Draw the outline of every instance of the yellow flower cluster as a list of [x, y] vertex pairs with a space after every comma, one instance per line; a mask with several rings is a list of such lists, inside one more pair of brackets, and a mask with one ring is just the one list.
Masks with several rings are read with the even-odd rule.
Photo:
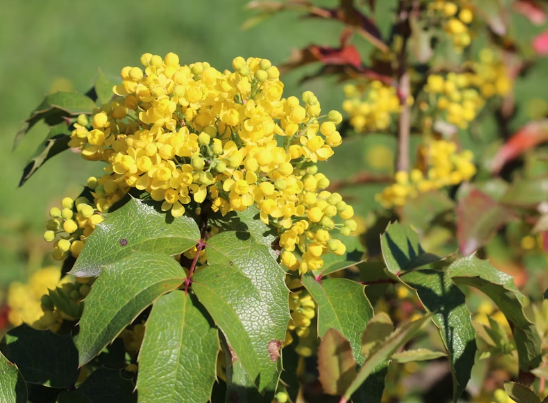
[[471, 36], [469, 30], [469, 25], [474, 21], [474, 15], [472, 7], [467, 0], [455, 1], [435, 0], [428, 4], [427, 16], [435, 21], [439, 25], [443, 26], [444, 30], [450, 37], [457, 52], [459, 53], [471, 43]]
[[43, 312], [41, 308], [41, 297], [48, 292], [48, 289], [54, 289], [59, 282], [62, 271], [57, 267], [51, 266], [39, 270], [32, 274], [28, 280], [27, 285], [20, 282], [12, 282], [9, 287], [8, 292], [7, 303], [10, 310], [8, 315], [8, 319], [11, 324], [15, 326], [20, 326], [23, 322], [31, 324], [36, 321], [41, 317]]
[[[50, 215], [51, 219], [47, 222], [44, 238], [47, 242], [53, 242], [53, 257], [58, 260], [64, 260], [70, 254], [76, 258], [80, 253], [84, 246], [86, 238], [92, 233], [96, 225], [102, 222], [104, 218], [96, 209], [92, 202], [83, 196], [74, 200], [67, 197], [62, 200], [62, 210], [54, 206], [50, 211]], [[93, 181], [88, 181], [88, 186], [89, 184]]]
[[472, 152], [468, 150], [457, 152], [457, 146], [454, 142], [442, 140], [432, 140], [428, 146], [421, 149], [421, 158], [424, 162], [426, 168], [425, 172], [419, 168], [414, 169], [409, 173], [405, 171], [396, 172], [394, 184], [384, 189], [382, 193], [376, 195], [376, 200], [387, 209], [396, 206], [402, 206], [410, 199], [415, 197], [420, 193], [452, 185], [456, 185], [464, 181], [470, 180], [476, 172]]
[[[291, 316], [291, 319], [288, 324], [288, 330], [286, 334], [286, 338], [283, 346], [291, 344], [293, 338], [290, 331], [294, 331], [299, 338], [306, 338], [310, 331], [311, 320], [314, 318], [316, 305], [310, 294], [304, 290], [292, 291], [289, 296], [289, 304]], [[288, 287], [292, 290], [302, 287], [302, 285], [298, 279], [295, 278], [288, 281]]]
[[8, 305], [10, 309], [8, 319], [13, 326], [18, 326], [24, 322], [37, 329], [42, 330], [48, 329], [56, 333], [61, 326], [63, 320], [76, 320], [76, 318], [70, 317], [55, 306], [54, 302], [48, 294], [49, 289], [55, 290], [57, 286], [60, 287], [64, 295], [75, 303], [79, 303], [90, 292], [91, 288], [87, 283], [87, 279], [79, 279], [80, 282], [73, 282], [69, 276], [60, 279], [61, 275], [61, 271], [58, 267], [53, 266], [44, 268], [31, 275], [27, 284], [15, 282], [10, 285], [8, 292]]
[[[88, 181], [98, 211], [105, 211], [134, 187], [162, 204], [161, 208], [176, 217], [184, 214], [186, 205], [193, 201], [199, 204], [209, 199], [213, 210], [225, 214], [231, 211], [242, 211], [255, 204], [260, 212], [260, 219], [277, 227], [282, 235], [281, 245], [293, 258], [286, 253], [285, 263], [295, 264], [297, 257], [291, 253], [297, 244], [304, 255], [303, 262], [298, 265], [301, 272], [322, 267], [321, 255], [329, 252], [344, 253], [344, 244], [331, 239], [328, 231], [340, 225], [343, 234], [355, 227], [352, 207], [343, 202], [340, 195], [327, 192], [329, 180], [317, 170], [316, 162], [327, 160], [342, 140], [336, 126], [343, 118], [337, 110], [320, 117], [320, 103], [311, 91], [303, 92], [302, 101], [295, 97], [282, 98], [283, 84], [279, 79], [278, 69], [265, 59], [237, 57], [232, 63], [234, 71], [218, 71], [206, 62], [180, 66], [178, 55], [170, 53], [163, 57], [144, 53], [141, 59], [142, 67], [128, 67], [122, 68], [123, 83], [113, 89], [118, 98], [96, 110], [90, 123], [82, 115], [73, 131], [70, 146], [81, 150], [84, 159], [107, 162], [104, 177]], [[347, 223], [336, 225], [333, 219], [337, 215]]]
[[470, 68], [470, 72], [456, 73], [451, 72], [445, 75], [435, 74], [428, 76], [427, 84], [423, 89], [430, 95], [429, 104], [435, 108], [434, 116], [441, 116], [444, 120], [461, 128], [467, 128], [469, 123], [475, 119], [485, 104], [486, 100], [495, 96], [504, 96], [511, 90], [511, 82], [505, 65], [496, 59], [491, 50], [483, 49], [480, 53], [480, 60], [465, 66]]
[[343, 103], [343, 110], [349, 114], [351, 126], [358, 132], [365, 132], [382, 130], [386, 130], [390, 125], [392, 121], [392, 115], [401, 111], [400, 102], [394, 87], [385, 84], [375, 79], [374, 81], [361, 83], [356, 85], [349, 84], [344, 87], [344, 91], [346, 99]]

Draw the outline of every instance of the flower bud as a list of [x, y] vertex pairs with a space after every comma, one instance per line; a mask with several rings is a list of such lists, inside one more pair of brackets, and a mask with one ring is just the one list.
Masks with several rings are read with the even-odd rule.
[[191, 161], [191, 166], [196, 170], [201, 170], [204, 168], [205, 164], [205, 162], [203, 158], [198, 157], [194, 157]]

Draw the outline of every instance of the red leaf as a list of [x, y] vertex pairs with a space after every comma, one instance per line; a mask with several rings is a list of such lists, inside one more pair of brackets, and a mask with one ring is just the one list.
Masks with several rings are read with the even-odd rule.
[[513, 7], [515, 11], [523, 15], [529, 19], [529, 21], [536, 25], [542, 25], [546, 20], [546, 13], [542, 7], [537, 1], [533, 0], [520, 0], [513, 3]]
[[471, 254], [489, 242], [499, 228], [507, 222], [514, 218], [514, 214], [509, 210], [501, 205], [491, 197], [475, 188], [473, 188], [471, 192], [460, 200], [457, 209], [457, 236], [461, 253], [466, 256]]
[[491, 170], [494, 174], [498, 173], [507, 162], [513, 160], [524, 152], [548, 140], [548, 120], [538, 121], [530, 122], [520, 129], [502, 146], [493, 160]]
[[361, 67], [361, 57], [357, 49], [352, 45], [341, 48], [332, 48], [324, 46], [317, 46], [313, 45], [309, 47], [311, 53], [319, 60], [326, 64], [343, 65], [347, 64], [357, 68]]

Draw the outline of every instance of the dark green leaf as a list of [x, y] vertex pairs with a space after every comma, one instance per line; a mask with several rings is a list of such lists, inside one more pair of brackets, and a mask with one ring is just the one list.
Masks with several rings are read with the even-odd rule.
[[219, 346], [218, 333], [207, 313], [195, 297], [182, 291], [176, 290], [161, 297], [155, 302], [146, 325], [146, 331], [139, 357], [140, 368], [137, 386], [140, 402], [206, 402], [210, 397], [216, 374], [216, 363]]
[[475, 337], [475, 330], [472, 324], [469, 312], [465, 304], [465, 295], [452, 283], [450, 278], [446, 273], [429, 270], [420, 270], [402, 276], [402, 280], [416, 291], [418, 297], [428, 312], [434, 312], [433, 320], [438, 328], [449, 358], [453, 380], [453, 399], [455, 403], [464, 390], [470, 378], [475, 356], [477, 349]]
[[393, 354], [391, 358], [399, 363], [403, 363], [423, 361], [431, 360], [447, 356], [447, 354], [443, 352], [433, 351], [423, 348], [419, 348], [421, 349], [403, 351], [403, 352]]
[[94, 284], [90, 293], [86, 298], [86, 303], [80, 323], [80, 333], [76, 343], [78, 348], [80, 365], [84, 365], [101, 352], [103, 348], [113, 341], [123, 329], [133, 321], [142, 311], [159, 297], [182, 284], [186, 276], [181, 266], [172, 257], [158, 253], [144, 252], [136, 252], [131, 255], [110, 265], [106, 265], [103, 272]]
[[[99, 368], [89, 376], [81, 386], [76, 391], [64, 392], [59, 396], [58, 403], [137, 403], [137, 393], [134, 392], [135, 386], [132, 374], [124, 371], [103, 368]], [[138, 400], [146, 402], [146, 400]]]
[[473, 255], [456, 261], [449, 268], [449, 274], [455, 284], [462, 285], [467, 285], [477, 288], [491, 298], [505, 315], [512, 328], [518, 352], [520, 369], [526, 371], [537, 367], [541, 360], [541, 341], [536, 327], [526, 316], [523, 309], [524, 297], [514, 285], [512, 277], [498, 270], [485, 261], [480, 260]]
[[27, 390], [25, 382], [16, 365], [12, 363], [0, 352], [0, 402], [5, 403], [27, 403]]
[[46, 162], [51, 158], [60, 153], [68, 149], [69, 150], [70, 132], [65, 122], [63, 122], [51, 128], [51, 129], [48, 135], [38, 147], [33, 157], [29, 161], [23, 171], [23, 175], [18, 185], [21, 186]]
[[56, 92], [56, 93], [46, 96], [40, 105], [31, 113], [30, 117], [25, 120], [16, 135], [14, 143], [14, 149], [18, 146], [28, 131], [39, 121], [44, 119], [47, 124], [51, 126], [57, 125], [63, 122], [65, 117], [73, 117], [82, 114], [91, 114], [92, 110], [96, 107], [95, 103], [91, 99], [84, 95], [76, 92]]
[[336, 329], [349, 341], [352, 348], [354, 358], [359, 365], [363, 364], [365, 358], [361, 350], [361, 335], [365, 329], [367, 324], [373, 316], [373, 310], [365, 295], [363, 285], [347, 279], [325, 279], [320, 282], [316, 281], [311, 273], [309, 273], [302, 277], [302, 283], [310, 293], [318, 305], [318, 336], [322, 338], [330, 328]]
[[432, 315], [428, 314], [415, 321], [404, 324], [397, 329], [388, 337], [383, 342], [378, 344], [368, 356], [356, 377], [341, 399], [341, 403], [346, 403], [363, 382], [376, 370], [376, 368], [390, 358], [397, 350], [411, 339], [420, 329], [425, 323], [431, 319]]
[[7, 359], [16, 364], [27, 383], [32, 383], [49, 386], [55, 388], [67, 388], [73, 386], [78, 376], [78, 353], [71, 337], [57, 335], [48, 330], [44, 331], [36, 330], [24, 324], [9, 331], [0, 345], [0, 351], [5, 355]]
[[280, 374], [279, 358], [281, 345], [285, 337], [285, 329], [290, 318], [288, 300], [289, 293], [284, 280], [285, 272], [271, 255], [270, 249], [248, 232], [235, 232], [227, 231], [219, 234], [208, 240], [207, 253], [209, 265], [198, 271], [193, 278], [192, 289], [213, 318], [218, 327], [222, 330], [233, 353], [233, 360], [240, 360], [242, 366], [250, 377], [250, 381], [256, 386], [261, 394], [275, 390]]
[[388, 271], [394, 275], [398, 275], [402, 272], [411, 270], [441, 260], [438, 256], [425, 252], [420, 245], [418, 234], [409, 227], [396, 223], [389, 225], [386, 231], [381, 238], [381, 247], [384, 260]]
[[185, 251], [196, 245], [201, 236], [195, 221], [191, 217], [183, 216], [174, 218], [164, 213], [156, 211], [154, 207], [132, 197], [123, 207], [107, 215], [105, 221], [98, 225], [88, 239], [84, 248], [70, 273], [78, 277], [88, 277], [97, 276], [104, 266], [118, 261], [130, 255], [136, 251], [153, 251], [159, 254], [174, 255]]
[[318, 352], [318, 361], [319, 379], [323, 387], [324, 393], [335, 395], [342, 395], [346, 390], [354, 379], [356, 375], [356, 363], [352, 354], [352, 349], [348, 340], [335, 329], [331, 328], [325, 334], [320, 344]]
[[119, 80], [113, 80], [112, 77], [107, 76], [104, 72], [100, 70], [95, 82], [95, 91], [97, 95], [97, 100], [99, 105], [105, 104], [109, 102], [112, 98], [114, 94], [113, 89], [114, 86], [119, 83]]
[[530, 389], [524, 385], [514, 382], [504, 382], [504, 389], [511, 399], [518, 403], [540, 403], [541, 399]]

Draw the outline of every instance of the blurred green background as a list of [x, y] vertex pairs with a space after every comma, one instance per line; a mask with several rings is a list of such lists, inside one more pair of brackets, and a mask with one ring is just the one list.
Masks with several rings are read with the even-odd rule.
[[[75, 90], [85, 92], [91, 87], [99, 69], [116, 76], [125, 65], [139, 65], [140, 55], [146, 52], [162, 55], [172, 51], [179, 55], [182, 64], [205, 60], [220, 70], [230, 67], [235, 56], [268, 58], [277, 65], [290, 57], [292, 49], [312, 44], [337, 46], [342, 26], [336, 22], [315, 19], [302, 21], [300, 13], [284, 12], [244, 32], [240, 25], [254, 14], [244, 9], [248, 0], [157, 0], [153, 2], [90, 0], [73, 1], [63, 0], [0, 0], [0, 49], [2, 56], [0, 66], [0, 132], [5, 145], [0, 150], [0, 186], [2, 194], [0, 201], [0, 289], [11, 281], [26, 278], [29, 272], [52, 262], [47, 256], [50, 246], [42, 238], [48, 210], [66, 196], [76, 196], [89, 176], [100, 174], [98, 165], [85, 162], [77, 155], [68, 152], [48, 162], [21, 188], [17, 188], [23, 168], [47, 132], [44, 123], [35, 126], [17, 149], [12, 151], [13, 139], [21, 123], [42, 100], [45, 95], [56, 90]], [[392, 160], [378, 153], [394, 147], [394, 138], [369, 136], [341, 148], [329, 169], [333, 180], [344, 179], [367, 159], [383, 160], [385, 173]], [[329, 77], [308, 82], [304, 87], [299, 84], [300, 78], [316, 70], [318, 66], [309, 66], [284, 76], [285, 95], [300, 95], [304, 89], [314, 91], [320, 100], [324, 110], [340, 109], [343, 98], [342, 85]], [[520, 99], [539, 98], [548, 99], [548, 89], [537, 84], [545, 75], [548, 64], [545, 60], [537, 65], [526, 80], [517, 80], [516, 93]], [[397, 0], [384, 0], [376, 2], [378, 23], [385, 38], [390, 28], [387, 20]], [[517, 17], [515, 29], [525, 45], [539, 29], [522, 17]], [[373, 203], [375, 193], [381, 189], [381, 185], [372, 185], [367, 190], [355, 188], [348, 193], [362, 193], [360, 208]], [[487, 123], [481, 135], [485, 145], [498, 136], [495, 125]], [[354, 42], [366, 61], [370, 46], [358, 37]], [[513, 131], [529, 118], [524, 111], [518, 109], [518, 118], [512, 124]], [[336, 6], [338, 0], [314, 0], [317, 5]], [[381, 149], [369, 148], [372, 143], [384, 145]]]

